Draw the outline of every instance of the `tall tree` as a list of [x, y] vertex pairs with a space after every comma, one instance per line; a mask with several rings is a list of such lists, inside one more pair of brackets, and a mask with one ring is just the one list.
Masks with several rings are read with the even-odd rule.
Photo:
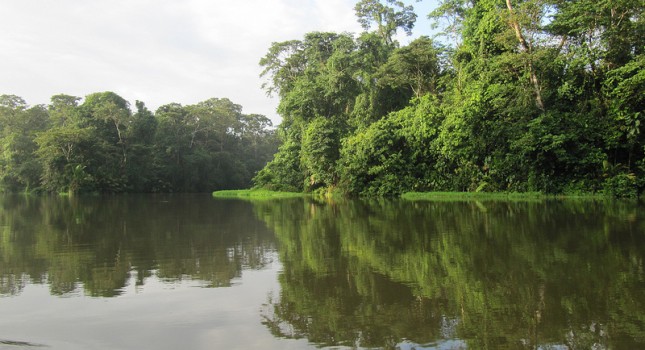
[[[334, 150], [329, 154], [332, 158], [326, 158], [325, 169], [331, 169], [338, 158], [338, 147], [340, 140], [349, 130], [350, 121], [357, 96], [361, 93], [361, 73], [357, 64], [356, 43], [350, 35], [344, 34], [314, 32], [306, 34], [304, 40], [274, 43], [266, 56], [259, 63], [265, 67], [263, 75], [271, 75], [271, 84], [265, 86], [268, 92], [278, 92], [281, 99], [278, 109], [283, 118], [280, 135], [284, 143], [275, 159], [263, 173], [258, 174], [257, 184], [275, 188], [283, 188], [282, 184], [274, 183], [285, 181], [285, 188], [303, 188], [303, 184], [310, 183], [314, 164], [310, 161], [313, 154], [308, 151], [313, 149], [300, 147], [306, 134], [309, 141], [320, 138], [312, 134], [315, 130], [323, 132], [328, 137], [334, 137], [325, 141], [325, 145], [333, 145]], [[319, 125], [334, 128], [331, 130], [320, 130]], [[333, 183], [319, 183], [318, 186], [333, 185]], [[324, 175], [328, 181], [335, 177]], [[315, 182], [322, 180], [318, 178]]]
[[376, 27], [376, 31], [386, 44], [390, 45], [394, 45], [394, 36], [399, 28], [403, 30], [407, 35], [411, 35], [417, 16], [414, 12], [413, 6], [406, 6], [402, 1], [392, 0], [387, 0], [385, 5], [379, 0], [361, 0], [355, 5], [354, 9], [359, 23], [367, 32], [374, 24]]
[[395, 88], [400, 88], [404, 87], [412, 92], [414, 97], [419, 98], [428, 93], [436, 95], [439, 91], [440, 80], [443, 74], [440, 60], [442, 55], [441, 50], [429, 37], [420, 37], [412, 42], [407, 46], [395, 50], [386, 63], [380, 68], [379, 75], [379, 83], [385, 85]]
[[155, 134], [157, 131], [158, 122], [154, 115], [145, 105], [142, 101], [135, 101], [136, 111], [132, 117], [132, 121], [127, 130], [126, 139], [128, 142], [128, 152], [130, 161], [127, 163], [126, 170], [129, 183], [132, 191], [139, 192], [152, 192], [154, 187], [156, 177], [154, 163], [154, 148]]
[[105, 130], [109, 133], [102, 135], [110, 138], [110, 132], [116, 136], [116, 145], [121, 151], [122, 159], [121, 157], [122, 166], [125, 166], [127, 162], [127, 146], [126, 133], [128, 126], [132, 121], [132, 114], [129, 107], [129, 103], [123, 98], [112, 92], [105, 92], [101, 93], [95, 93], [87, 96], [82, 106], [89, 118], [94, 119], [93, 123], [96, 123], [100, 130], [103, 125], [97, 124], [102, 122], [112, 126], [112, 132]]
[[128, 101], [113, 92], [102, 92], [88, 95], [79, 107], [82, 117], [81, 126], [90, 128], [93, 135], [94, 147], [83, 149], [87, 161], [86, 170], [93, 177], [96, 190], [103, 192], [120, 192], [128, 190], [127, 176], [128, 150], [127, 130], [132, 121], [132, 115]]

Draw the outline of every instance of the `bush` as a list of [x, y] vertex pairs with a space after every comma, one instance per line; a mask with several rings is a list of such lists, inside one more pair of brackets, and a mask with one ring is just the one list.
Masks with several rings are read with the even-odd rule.
[[631, 173], [620, 173], [606, 179], [603, 184], [603, 191], [605, 195], [620, 198], [636, 198], [638, 194], [637, 179], [635, 175]]

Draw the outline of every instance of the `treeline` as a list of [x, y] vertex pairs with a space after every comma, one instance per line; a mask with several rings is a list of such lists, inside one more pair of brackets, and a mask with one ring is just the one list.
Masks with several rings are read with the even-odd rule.
[[277, 149], [278, 142], [270, 120], [262, 115], [242, 114], [242, 107], [225, 98], [213, 98], [188, 106], [172, 103], [160, 107], [153, 113], [137, 100], [135, 112], [131, 110], [128, 102], [113, 92], [102, 92], [88, 95], [83, 99], [67, 95], [52, 96], [50, 105], [28, 106], [22, 98], [14, 95], [0, 95], [0, 191], [9, 192], [27, 191], [119, 193], [124, 192], [208, 192], [215, 189], [248, 188], [255, 173], [263, 167]]
[[430, 16], [443, 31], [445, 41], [422, 37], [402, 47], [394, 39], [397, 29], [409, 32], [417, 18], [412, 8], [399, 1], [360, 0], [354, 10], [366, 31], [360, 34], [311, 32], [302, 39], [274, 43], [260, 63], [267, 79], [265, 89], [281, 98], [278, 110], [283, 119], [278, 131], [282, 141], [278, 154], [254, 179], [256, 186], [280, 190], [315, 191], [334, 189], [357, 195], [392, 195], [407, 191], [537, 191], [547, 193], [603, 193], [615, 196], [637, 196], [645, 186], [645, 3], [634, 0], [599, 1], [529, 0], [444, 0]]

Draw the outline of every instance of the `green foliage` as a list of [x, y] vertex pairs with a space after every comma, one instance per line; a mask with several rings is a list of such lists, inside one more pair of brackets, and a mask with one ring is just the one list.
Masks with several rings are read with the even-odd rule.
[[241, 107], [226, 99], [213, 98], [191, 106], [171, 104], [160, 107], [156, 113], [150, 112], [142, 101], [136, 101], [136, 112], [132, 113], [128, 102], [113, 92], [89, 94], [80, 105], [81, 98], [67, 95], [53, 95], [49, 107], [40, 106], [28, 107], [25, 101], [14, 95], [0, 95], [0, 190], [9, 192], [26, 191], [43, 191], [61, 193], [96, 192], [106, 193], [129, 192], [209, 192], [217, 188], [242, 188], [250, 186], [252, 176], [264, 166], [276, 151], [278, 142], [269, 119], [261, 115], [244, 115]]
[[301, 171], [300, 155], [301, 145], [299, 140], [301, 132], [295, 127], [290, 129], [288, 135], [284, 131], [280, 134], [282, 137], [282, 143], [274, 157], [253, 179], [255, 186], [275, 191], [300, 192], [303, 187], [304, 176]]
[[361, 0], [356, 3], [354, 8], [358, 21], [365, 30], [369, 30], [374, 23], [376, 26], [376, 31], [385, 43], [389, 45], [394, 44], [393, 36], [397, 33], [397, 29], [401, 28], [407, 35], [411, 35], [412, 28], [413, 28], [417, 17], [412, 6], [406, 6], [402, 1], [390, 0], [386, 0], [387, 4], [395, 7], [391, 7], [383, 4], [378, 0]]
[[40, 175], [42, 171], [42, 164], [37, 161], [35, 154], [38, 146], [34, 139], [39, 132], [49, 127], [49, 116], [43, 106], [28, 107], [23, 99], [14, 95], [0, 95], [0, 192], [35, 191], [40, 190]]
[[412, 28], [403, 24], [412, 10], [397, 2], [359, 1], [355, 7], [359, 21], [367, 31], [376, 24], [376, 30], [352, 40], [346, 34], [308, 33], [303, 40], [274, 44], [261, 63], [273, 82], [268, 91], [278, 91], [286, 146], [255, 185], [308, 191], [317, 186], [340, 189], [352, 195], [392, 195], [409, 191], [467, 191], [538, 192], [550, 194], [606, 193], [615, 196], [632, 196], [645, 190], [645, 136], [645, 38], [642, 2], [628, 0], [598, 3], [591, 1], [457, 1], [444, 1], [431, 15], [456, 42], [452, 47], [441, 47], [425, 36], [399, 48], [388, 39], [399, 28]]
[[411, 189], [426, 190], [435, 186], [438, 179], [430, 177], [431, 171], [440, 155], [433, 150], [433, 144], [437, 139], [439, 127], [444, 119], [440, 110], [438, 100], [431, 95], [425, 95], [403, 110], [393, 113], [371, 125], [362, 132], [346, 139], [341, 150], [341, 165], [342, 173], [340, 184], [347, 192], [362, 195], [396, 195]]
[[415, 165], [409, 163], [410, 155], [406, 152], [410, 149], [401, 126], [397, 121], [387, 118], [373, 124], [364, 132], [345, 140], [342, 151], [343, 187], [349, 192], [364, 195], [391, 195], [400, 193], [404, 188], [409, 188], [411, 180], [409, 170]]
[[431, 94], [435, 95], [440, 91], [439, 83], [443, 73], [440, 64], [441, 54], [438, 47], [427, 37], [422, 37], [413, 41], [409, 45], [395, 50], [384, 65], [380, 67], [379, 76], [379, 84], [387, 85], [395, 89], [406, 88], [412, 92], [414, 97], [418, 98], [426, 94]]
[[627, 174], [623, 173], [619, 173], [606, 179], [603, 183], [603, 190], [606, 195], [616, 197], [631, 198], [635, 198], [638, 196], [638, 192], [637, 181], [636, 177], [633, 173]]
[[94, 143], [92, 139], [92, 134], [90, 129], [55, 127], [39, 134], [35, 141], [39, 145], [36, 154], [44, 167], [44, 171], [42, 177], [42, 183], [45, 190], [53, 192], [82, 191], [88, 191], [92, 189], [91, 184], [84, 181], [80, 182], [83, 178], [74, 175], [75, 170], [79, 176], [78, 169], [85, 170], [83, 150], [94, 147]]
[[333, 185], [338, 177], [336, 173], [337, 168], [336, 163], [339, 157], [339, 136], [337, 130], [329, 119], [320, 117], [308, 124], [307, 128], [304, 132], [302, 140], [301, 162], [306, 171], [309, 176], [309, 182], [305, 187], [312, 188]]

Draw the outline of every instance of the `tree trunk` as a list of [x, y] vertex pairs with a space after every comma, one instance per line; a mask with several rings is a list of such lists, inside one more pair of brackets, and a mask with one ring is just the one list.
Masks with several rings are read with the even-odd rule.
[[545, 109], [541, 94], [541, 90], [539, 80], [535, 72], [530, 55], [532, 51], [531, 45], [527, 42], [522, 33], [521, 28], [518, 21], [516, 20], [513, 8], [510, 0], [506, 0], [506, 4], [509, 11], [510, 17], [510, 24], [514, 31], [516, 37], [525, 51], [529, 54], [528, 67], [531, 82], [533, 86], [535, 94], [536, 104], [540, 110], [544, 111]]

